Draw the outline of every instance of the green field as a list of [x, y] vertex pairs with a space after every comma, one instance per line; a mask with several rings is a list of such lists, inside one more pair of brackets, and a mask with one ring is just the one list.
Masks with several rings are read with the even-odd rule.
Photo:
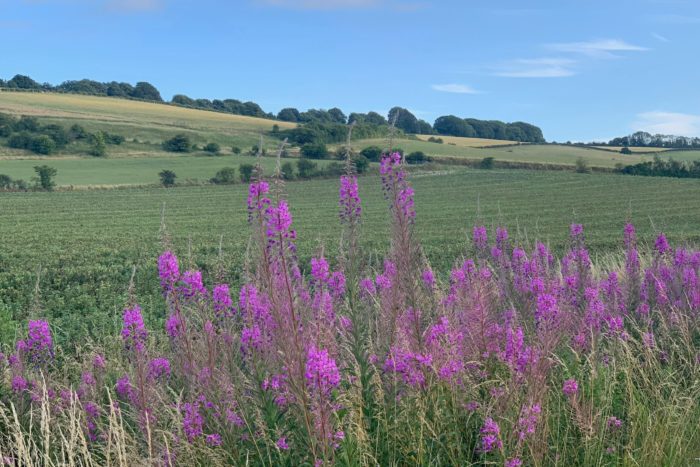
[[[58, 324], [63, 335], [102, 334], [99, 326], [116, 326], [123, 305], [132, 265], [137, 267], [136, 286], [140, 301], [150, 313], [159, 303], [154, 261], [161, 249], [159, 238], [161, 211], [165, 205], [167, 227], [178, 253], [187, 261], [190, 244], [191, 262], [204, 270], [207, 277], [216, 270], [218, 245], [221, 239], [226, 278], [234, 283], [240, 279], [248, 237], [245, 202], [247, 188], [241, 184], [227, 187], [208, 186], [43, 193], [5, 193], [0, 195], [3, 246], [0, 250], [0, 315], [3, 304], [15, 320], [27, 316], [38, 271], [40, 267], [43, 310]], [[417, 172], [411, 179], [416, 190], [417, 230], [425, 252], [437, 269], [444, 272], [456, 257], [468, 252], [467, 234], [476, 222], [493, 227], [504, 222], [518, 242], [526, 244], [540, 238], [559, 251], [566, 246], [569, 222], [576, 221], [586, 225], [587, 240], [595, 256], [619, 247], [625, 218], [636, 222], [641, 239], [648, 241], [661, 229], [674, 241], [700, 242], [700, 211], [692, 208], [700, 197], [700, 182], [693, 180], [529, 171], [484, 171], [459, 169], [445, 172]], [[321, 245], [334, 250], [340, 233], [337, 218], [337, 179], [287, 183], [286, 188], [299, 234], [299, 256], [305, 262]], [[363, 242], [368, 256], [375, 259], [387, 246], [387, 215], [377, 176], [367, 176], [359, 180], [364, 206]], [[160, 311], [150, 319], [162, 320]]]

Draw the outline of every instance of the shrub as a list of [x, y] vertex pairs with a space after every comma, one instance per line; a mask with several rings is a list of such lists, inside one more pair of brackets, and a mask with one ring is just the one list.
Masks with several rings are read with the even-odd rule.
[[328, 150], [325, 144], [319, 143], [309, 143], [302, 146], [300, 152], [302, 157], [310, 159], [324, 159], [328, 157]]
[[255, 168], [252, 164], [241, 164], [239, 168], [240, 178], [242, 182], [247, 183], [251, 181]]
[[235, 178], [236, 172], [235, 168], [231, 167], [224, 167], [216, 173], [216, 174], [210, 181], [215, 184], [235, 184]]
[[46, 135], [50, 137], [54, 142], [57, 148], [62, 148], [66, 146], [70, 141], [70, 135], [63, 127], [59, 125], [52, 124], [46, 126], [41, 129], [41, 133]]
[[368, 170], [370, 163], [369, 159], [361, 155], [359, 155], [354, 157], [353, 161], [355, 168], [356, 172], [359, 174], [365, 173]]
[[317, 167], [317, 163], [312, 162], [307, 159], [299, 159], [297, 162], [297, 169], [299, 178], [311, 178], [316, 172]]
[[591, 172], [591, 170], [588, 165], [588, 162], [582, 157], [578, 157], [575, 164], [575, 169], [576, 173], [582, 173], [586, 174]]
[[35, 165], [34, 170], [37, 175], [36, 180], [37, 186], [46, 191], [52, 191], [55, 186], [54, 178], [58, 171], [54, 168], [46, 165], [36, 166]]
[[36, 117], [26, 116], [22, 116], [15, 124], [15, 130], [20, 132], [24, 131], [31, 132], [35, 132], [39, 131], [40, 125], [38, 120]]
[[10, 148], [21, 149], [29, 149], [32, 141], [32, 137], [28, 132], [24, 132], [12, 134], [8, 139], [7, 144]]
[[6, 190], [11, 188], [13, 183], [13, 181], [11, 177], [5, 174], [0, 174], [0, 190]]
[[625, 146], [626, 147], [621, 148], [620, 152], [621, 154], [630, 155], [632, 154], [632, 152], [629, 147]]
[[32, 138], [30, 144], [29, 149], [33, 152], [38, 154], [47, 155], [52, 154], [56, 149], [56, 144], [52, 138], [46, 135], [39, 135]]
[[107, 144], [116, 145], [120, 145], [125, 141], [125, 137], [117, 134], [103, 133], [106, 145]]
[[338, 176], [343, 175], [346, 171], [346, 167], [344, 163], [336, 162], [332, 162], [326, 166], [323, 170], [324, 175], [334, 176]]
[[421, 151], [416, 151], [409, 154], [405, 159], [407, 164], [423, 164], [432, 161], [432, 158], [431, 158]]
[[438, 137], [431, 137], [433, 136], [429, 137], [427, 141], [430, 142], [434, 143], [443, 144], [444, 142], [442, 138]]
[[69, 135], [71, 139], [77, 140], [84, 139], [89, 137], [89, 135], [85, 128], [78, 124], [75, 124], [70, 127], [69, 131]]
[[220, 145], [217, 143], [211, 142], [204, 146], [203, 149], [205, 151], [214, 154], [219, 154], [221, 149]]
[[162, 146], [164, 150], [171, 152], [178, 152], [183, 153], [190, 152], [192, 145], [189, 136], [183, 134], [179, 134], [163, 142]]
[[370, 161], [375, 162], [379, 162], [382, 154], [382, 149], [376, 146], [371, 146], [365, 148], [360, 151], [360, 155], [364, 156], [366, 158]]
[[167, 170], [163, 170], [158, 174], [160, 179], [161, 185], [165, 187], [171, 187], [175, 185], [175, 181], [177, 177], [174, 171]]
[[292, 163], [290, 162], [286, 162], [281, 165], [281, 171], [282, 175], [285, 180], [290, 180], [294, 179], [294, 168]]
[[489, 156], [484, 158], [480, 161], [479, 168], [487, 170], [490, 170], [494, 168], [495, 159], [494, 158]]
[[235, 146], [234, 145], [231, 149], [232, 153], [237, 155], [241, 153], [241, 149], [239, 147]]
[[105, 137], [104, 133], [99, 131], [89, 136], [90, 147], [89, 151], [90, 155], [97, 157], [102, 157], [106, 155], [106, 150]]

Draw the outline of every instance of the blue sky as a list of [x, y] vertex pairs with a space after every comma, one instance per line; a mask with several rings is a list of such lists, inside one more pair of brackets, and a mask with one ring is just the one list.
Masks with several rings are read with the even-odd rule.
[[103, 81], [148, 81], [157, 86], [166, 99], [179, 92], [194, 97], [251, 99], [273, 113], [284, 107], [319, 108], [341, 107], [345, 112], [374, 110], [383, 114], [394, 105], [404, 106], [429, 122], [442, 115], [531, 122], [540, 126], [549, 141], [608, 139], [640, 129], [700, 137], [700, 62], [697, 58], [700, 41], [700, 1], [692, 0], [450, 0], [438, 1], [402, 0], [0, 0], [0, 40], [5, 46], [0, 57], [0, 77], [7, 79], [16, 73], [28, 74], [39, 81], [57, 84], [65, 80], [87, 78]]

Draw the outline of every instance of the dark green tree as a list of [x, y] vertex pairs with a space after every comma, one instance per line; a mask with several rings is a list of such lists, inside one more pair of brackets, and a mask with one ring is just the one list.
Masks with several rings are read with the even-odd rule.
[[203, 147], [203, 150], [212, 154], [219, 154], [221, 150], [221, 148], [219, 144], [214, 142], [210, 142], [212, 143], [209, 143]]
[[240, 177], [241, 181], [245, 183], [249, 183], [252, 179], [252, 178], [255, 168], [252, 164], [241, 164], [239, 168]]
[[164, 150], [171, 152], [188, 152], [191, 150], [192, 146], [189, 136], [182, 134], [178, 134], [172, 138], [163, 142], [162, 146]]
[[372, 146], [364, 148], [360, 151], [360, 155], [366, 157], [369, 161], [376, 162], [380, 160], [382, 153], [382, 149], [376, 146]]
[[48, 155], [52, 153], [56, 150], [56, 144], [50, 136], [44, 135], [39, 135], [32, 138], [30, 144], [29, 149], [33, 152], [44, 155]]
[[134, 98], [143, 100], [152, 101], [162, 102], [163, 100], [158, 90], [151, 84], [147, 82], [138, 82], [131, 93], [131, 97]]
[[302, 146], [300, 152], [302, 157], [310, 159], [324, 159], [328, 157], [328, 150], [325, 144], [319, 143], [310, 143]]
[[317, 164], [313, 162], [308, 159], [299, 159], [297, 162], [297, 166], [298, 176], [301, 178], [311, 178], [315, 173], [317, 168]]
[[37, 175], [35, 180], [40, 188], [46, 191], [52, 191], [55, 186], [54, 176], [55, 177], [58, 171], [54, 168], [46, 165], [39, 166], [34, 166], [34, 170]]
[[177, 177], [174, 171], [167, 170], [163, 170], [158, 174], [160, 179], [161, 185], [165, 187], [171, 187], [175, 185], [175, 181]]
[[102, 132], [98, 131], [98, 132], [91, 134], [89, 138], [90, 146], [89, 152], [91, 156], [100, 157], [104, 157], [106, 154], [106, 146], [105, 137]]
[[236, 170], [232, 167], [225, 167], [220, 169], [210, 181], [215, 184], [224, 184], [229, 185], [235, 183]]
[[282, 121], [293, 122], [298, 122], [300, 117], [299, 111], [295, 108], [285, 108], [281, 110], [277, 115], [277, 119]]

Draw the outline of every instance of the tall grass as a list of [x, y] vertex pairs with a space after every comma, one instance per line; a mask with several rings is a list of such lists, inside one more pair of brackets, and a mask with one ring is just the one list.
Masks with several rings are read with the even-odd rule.
[[392, 222], [389, 251], [380, 270], [369, 270], [359, 250], [363, 211], [352, 169], [341, 179], [339, 209], [343, 232], [339, 257], [329, 261], [321, 250], [311, 261], [309, 276], [303, 276], [296, 254], [296, 234], [281, 180], [257, 178], [251, 185], [247, 202], [251, 242], [242, 273], [246, 281], [234, 300], [228, 285], [211, 278], [206, 288], [200, 271], [183, 270], [166, 237], [158, 264], [166, 329], [146, 330], [135, 295], [125, 304], [122, 332], [97, 349], [88, 342], [66, 353], [54, 345], [49, 323], [40, 319], [29, 322], [27, 336], [0, 358], [0, 458], [9, 465], [568, 465], [690, 465], [700, 456], [700, 327], [700, 252], [670, 246], [661, 233], [651, 251], [639, 254], [632, 225], [626, 227], [620, 252], [592, 265], [581, 224], [572, 224], [569, 250], [558, 259], [541, 242], [529, 253], [512, 243], [505, 228], [498, 228], [492, 241], [485, 227], [474, 225], [471, 258], [458, 258], [445, 283], [433, 272], [422, 251], [415, 225], [414, 195], [398, 153], [383, 158], [380, 177]]

